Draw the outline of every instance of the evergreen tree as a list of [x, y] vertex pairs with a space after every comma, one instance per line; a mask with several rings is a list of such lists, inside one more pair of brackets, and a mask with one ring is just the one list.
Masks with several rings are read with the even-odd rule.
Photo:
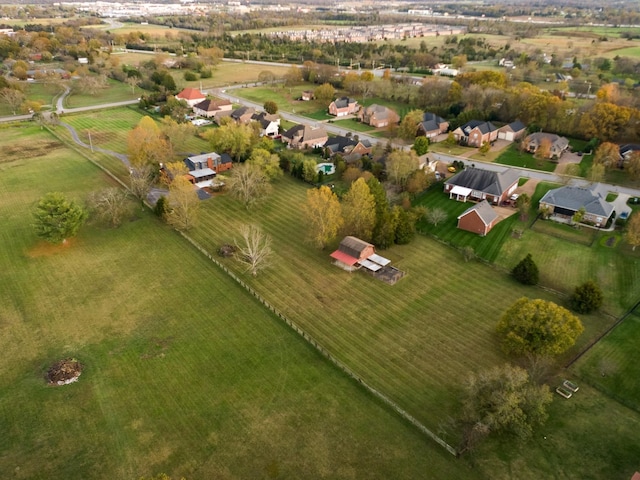
[[599, 286], [594, 281], [590, 280], [576, 287], [576, 288], [571, 298], [571, 305], [574, 310], [579, 313], [590, 313], [599, 309], [603, 302], [603, 293]]
[[516, 265], [512, 271], [512, 275], [521, 283], [527, 285], [534, 285], [538, 283], [539, 277], [539, 271], [537, 266], [533, 260], [531, 254], [527, 254], [527, 256]]

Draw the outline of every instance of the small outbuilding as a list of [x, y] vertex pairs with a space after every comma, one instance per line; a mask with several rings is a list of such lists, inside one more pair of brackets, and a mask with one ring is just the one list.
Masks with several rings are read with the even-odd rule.
[[458, 218], [458, 228], [467, 231], [478, 234], [485, 237], [497, 222], [498, 224], [499, 216], [487, 201], [483, 200], [464, 211]]

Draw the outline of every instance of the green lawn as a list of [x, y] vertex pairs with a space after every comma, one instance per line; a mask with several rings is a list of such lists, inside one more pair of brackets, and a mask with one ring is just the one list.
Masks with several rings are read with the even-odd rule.
[[558, 164], [547, 160], [533, 158], [535, 157], [532, 154], [520, 151], [515, 144], [511, 144], [496, 158], [495, 162], [500, 164], [512, 166], [522, 167], [549, 172], [553, 172]]
[[517, 212], [513, 209], [514, 215], [500, 222], [484, 237], [457, 228], [457, 217], [474, 204], [461, 202], [450, 199], [448, 194], [444, 194], [442, 184], [437, 183], [415, 203], [431, 209], [439, 208], [447, 212], [447, 219], [435, 226], [422, 219], [418, 225], [419, 231], [437, 238], [459, 249], [466, 246], [471, 246], [474, 250], [475, 254], [486, 261], [493, 262], [499, 253], [502, 245], [513, 229], [519, 223]]
[[344, 119], [340, 120], [334, 120], [330, 122], [342, 128], [358, 132], [364, 132], [368, 133], [377, 130], [372, 127], [355, 119]]
[[[640, 252], [634, 252], [622, 241], [614, 248], [608, 247], [598, 240], [602, 234], [597, 234], [595, 241], [590, 239], [594, 231], [575, 231], [571, 228], [557, 225], [543, 225], [540, 220], [535, 225], [534, 230], [526, 229], [520, 239], [507, 238], [496, 260], [497, 264], [509, 269], [513, 268], [527, 253], [531, 253], [540, 270], [540, 282], [544, 285], [567, 294], [571, 293], [576, 286], [590, 279], [595, 280], [603, 290], [605, 297], [605, 311], [618, 316], [637, 301], [640, 288]], [[535, 207], [544, 193], [555, 186], [551, 184], [539, 183], [531, 203]], [[576, 234], [581, 237], [578, 242], [575, 238]]]
[[[2, 321], [0, 372], [0, 471], [11, 472], [12, 478], [82, 479], [132, 479], [164, 472], [175, 478], [421, 478], [427, 470], [433, 478], [481, 478], [481, 474], [438, 448], [334, 368], [182, 238], [136, 206], [134, 215], [116, 231], [90, 223], [65, 247], [52, 247], [35, 239], [28, 219], [35, 200], [46, 191], [56, 190], [80, 201], [92, 190], [110, 185], [100, 171], [37, 127], [3, 129], [0, 145], [4, 154], [0, 166], [0, 214], [4, 220], [0, 235], [0, 317]], [[78, 383], [62, 387], [47, 387], [41, 377], [52, 362], [68, 356], [77, 357], [86, 367]], [[22, 142], [28, 138], [31, 148], [27, 153]]]
[[637, 340], [640, 335], [640, 312], [635, 312], [629, 316], [575, 364], [573, 369], [579, 377], [631, 408], [640, 413], [640, 386], [637, 381], [640, 375], [640, 365], [637, 361]]
[[[48, 190], [61, 190], [78, 199], [106, 182], [99, 172], [45, 133], [33, 128], [3, 131], [0, 148], [9, 153], [0, 165], [0, 213], [6, 221], [0, 237], [0, 260], [8, 273], [0, 279], [0, 318], [6, 319], [0, 343], [6, 353], [0, 361], [0, 405], [4, 435], [0, 442], [0, 469], [26, 478], [134, 478], [160, 471], [193, 478], [425, 478], [490, 478], [542, 478], [620, 478], [636, 465], [638, 415], [621, 415], [621, 407], [595, 391], [575, 402], [553, 401], [550, 421], [544, 432], [553, 442], [489, 442], [477, 453], [458, 462], [433, 446], [330, 366], [180, 238], [142, 211], [116, 231], [89, 224], [68, 249], [50, 249], [37, 242], [24, 218], [38, 196]], [[365, 379], [454, 444], [458, 433], [444, 428], [445, 419], [456, 412], [459, 389], [469, 372], [504, 362], [493, 333], [498, 316], [516, 299], [524, 295], [562, 301], [544, 290], [519, 285], [500, 270], [476, 261], [464, 263], [456, 251], [420, 235], [412, 244], [380, 252], [409, 274], [393, 288], [361, 273], [346, 273], [329, 264], [328, 250], [318, 252], [306, 244], [299, 209], [308, 186], [287, 177], [275, 182], [273, 194], [263, 205], [249, 212], [224, 194], [202, 203], [201, 225], [191, 234], [213, 254], [221, 244], [233, 241], [242, 223], [258, 223], [274, 238], [274, 265], [255, 278], [240, 273], [233, 259], [223, 261], [280, 310]], [[64, 355], [79, 356], [87, 367], [79, 383], [61, 389], [44, 387], [39, 377], [50, 362]], [[575, 353], [611, 321], [594, 314], [583, 318], [587, 331], [568, 355]], [[629, 297], [640, 289], [634, 283], [618, 285]], [[33, 150], [26, 156], [24, 139], [28, 136]], [[630, 278], [640, 270], [628, 261]]]
[[111, 79], [107, 79], [107, 87], [99, 90], [94, 94], [89, 94], [73, 93], [65, 98], [64, 108], [74, 108], [116, 102], [138, 99], [142, 91], [137, 87], [133, 93], [130, 86], [124, 83]]

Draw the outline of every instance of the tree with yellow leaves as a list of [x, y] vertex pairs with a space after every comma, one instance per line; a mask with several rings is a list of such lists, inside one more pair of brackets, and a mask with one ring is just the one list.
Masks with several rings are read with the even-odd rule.
[[302, 212], [308, 228], [308, 238], [318, 249], [324, 249], [327, 244], [335, 240], [343, 224], [342, 211], [340, 203], [334, 192], [327, 186], [323, 186], [318, 189], [311, 189], [307, 191], [307, 201], [302, 207]]

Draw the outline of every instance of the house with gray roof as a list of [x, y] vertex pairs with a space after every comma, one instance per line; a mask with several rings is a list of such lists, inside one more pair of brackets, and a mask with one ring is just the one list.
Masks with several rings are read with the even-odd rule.
[[328, 110], [330, 115], [335, 115], [333, 116], [339, 117], [356, 114], [359, 108], [358, 102], [354, 99], [347, 97], [342, 97], [333, 101], [329, 106]]
[[372, 152], [372, 146], [369, 140], [362, 140], [352, 137], [338, 136], [328, 138], [328, 139], [323, 146], [328, 157], [332, 157], [339, 153], [344, 157], [346, 161], [359, 159], [365, 155], [370, 155]]
[[640, 152], [640, 144], [625, 144], [619, 146], [620, 161], [623, 165], [630, 160], [632, 155], [636, 152]]
[[434, 113], [425, 112], [422, 120], [418, 125], [417, 132], [417, 136], [425, 136], [428, 138], [433, 138], [448, 131], [449, 126], [449, 122]]
[[358, 119], [362, 122], [376, 128], [382, 128], [399, 122], [400, 118], [396, 112], [387, 107], [381, 105], [373, 104], [365, 108], [361, 108], [358, 113]]
[[565, 222], [571, 221], [573, 216], [581, 209], [584, 209], [584, 215], [581, 222], [592, 224], [599, 227], [604, 227], [613, 213], [613, 205], [606, 201], [598, 190], [596, 184], [590, 187], [564, 186], [556, 189], [550, 190], [544, 195], [540, 201], [540, 210], [544, 212], [557, 220]]
[[517, 170], [513, 169], [507, 169], [501, 172], [491, 171], [473, 167], [468, 167], [446, 181], [444, 185], [444, 192], [449, 194], [450, 198], [460, 201], [480, 201], [485, 200], [494, 205], [499, 205], [506, 201], [518, 186], [519, 174]]
[[259, 113], [254, 113], [251, 118], [253, 121], [257, 122], [260, 126], [260, 136], [276, 137], [279, 133], [280, 125], [280, 116], [273, 114], [269, 114], [266, 112]]
[[526, 127], [523, 123], [518, 120], [513, 122], [498, 129], [498, 138], [503, 139], [509, 141], [514, 141], [519, 139], [523, 137], [526, 133]]
[[251, 121], [252, 117], [255, 113], [255, 108], [251, 107], [247, 107], [243, 106], [233, 111], [230, 116], [236, 122], [240, 124], [247, 124]]
[[467, 145], [473, 147], [480, 147], [485, 143], [495, 141], [498, 137], [498, 128], [490, 122], [476, 120], [472, 120], [452, 131], [456, 140], [456, 141], [462, 145]]
[[569, 147], [569, 143], [567, 139], [554, 134], [542, 132], [537, 132], [526, 137], [525, 142], [526, 148], [529, 153], [535, 153], [542, 145], [544, 149], [548, 148], [548, 152], [543, 155], [550, 160], [558, 160]]
[[458, 228], [464, 230], [483, 236], [486, 236], [493, 227], [499, 220], [499, 216], [487, 201], [483, 200], [464, 211], [461, 215], [458, 216]]
[[299, 124], [294, 126], [282, 134], [281, 139], [283, 142], [287, 143], [289, 147], [301, 149], [319, 147], [323, 146], [328, 141], [328, 135], [324, 127], [313, 127], [303, 124]]

